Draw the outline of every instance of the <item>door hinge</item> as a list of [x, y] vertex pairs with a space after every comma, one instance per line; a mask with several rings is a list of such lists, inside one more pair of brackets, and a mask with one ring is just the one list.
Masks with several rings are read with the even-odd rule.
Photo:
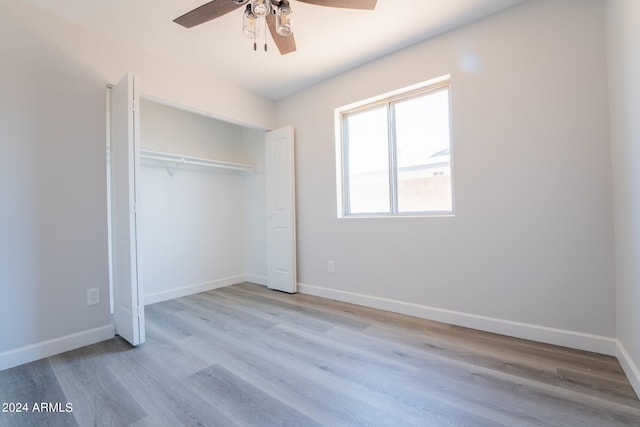
[[133, 308], [133, 314], [135, 318], [140, 318], [141, 316], [142, 311], [143, 313], [143, 308], [139, 307], [141, 306], [137, 306]]

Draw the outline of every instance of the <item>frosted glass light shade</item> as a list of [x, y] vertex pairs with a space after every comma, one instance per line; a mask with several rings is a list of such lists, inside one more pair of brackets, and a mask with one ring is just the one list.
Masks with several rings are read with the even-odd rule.
[[260, 16], [265, 16], [270, 13], [271, 13], [271, 4], [270, 0], [251, 0], [251, 5], [253, 13], [257, 16], [262, 17]]
[[244, 13], [243, 18], [243, 32], [244, 36], [250, 39], [255, 39], [259, 37], [260, 33], [260, 27], [258, 24], [258, 18], [252, 11], [249, 5], [248, 6]]
[[283, 1], [280, 5], [276, 11], [276, 32], [282, 36], [290, 36], [293, 32], [291, 25], [291, 9], [289, 6], [289, 2]]
[[291, 21], [290, 20], [291, 9], [287, 8], [282, 8], [278, 8], [276, 19], [276, 31], [279, 35], [284, 36], [290, 36], [292, 33]]

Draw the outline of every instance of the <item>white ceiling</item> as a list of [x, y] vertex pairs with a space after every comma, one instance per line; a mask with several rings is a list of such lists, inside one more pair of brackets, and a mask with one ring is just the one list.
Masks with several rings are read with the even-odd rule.
[[313, 84], [399, 49], [442, 33], [521, 2], [522, 0], [379, 0], [375, 11], [339, 9], [311, 5], [291, 0], [292, 22], [297, 48], [296, 52], [281, 57], [269, 35], [265, 36], [270, 49], [265, 54], [260, 41], [257, 52], [253, 52], [253, 43], [241, 34], [242, 8], [209, 22], [188, 30], [174, 23], [173, 19], [207, 2], [207, 0], [24, 0], [29, 3], [99, 32], [166, 56], [193, 68], [203, 69], [271, 99], [279, 99]]

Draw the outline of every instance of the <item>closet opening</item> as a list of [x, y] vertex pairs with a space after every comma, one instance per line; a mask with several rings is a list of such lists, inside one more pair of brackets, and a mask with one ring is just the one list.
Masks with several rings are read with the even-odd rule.
[[[138, 167], [136, 179], [138, 198], [135, 204], [138, 231], [137, 264], [143, 306], [245, 281], [267, 285], [267, 215], [265, 161], [265, 139], [266, 131], [227, 122], [149, 98], [142, 97], [139, 101], [139, 116]], [[111, 312], [115, 319], [114, 264], [113, 248], [116, 244], [113, 233], [112, 193], [114, 180], [110, 148], [108, 143], [108, 190]], [[109, 124], [112, 120], [111, 108], [107, 108]], [[113, 137], [108, 129], [107, 143]]]
[[139, 200], [140, 222], [139, 263], [144, 284], [144, 305], [150, 304], [245, 281], [266, 284], [266, 210], [265, 187], [265, 131], [252, 129], [142, 98], [140, 102], [140, 149]]

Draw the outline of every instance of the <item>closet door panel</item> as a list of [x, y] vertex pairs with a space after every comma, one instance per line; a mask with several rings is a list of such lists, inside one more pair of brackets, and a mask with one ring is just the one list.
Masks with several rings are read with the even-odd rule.
[[138, 141], [139, 130], [138, 99], [136, 95], [134, 75], [128, 74], [111, 91], [111, 132], [110, 151], [112, 184], [111, 186], [113, 259], [114, 320], [116, 333], [133, 345], [137, 345], [145, 342], [144, 313], [142, 283], [140, 279], [140, 268], [138, 261], [138, 204], [137, 191], [139, 171], [139, 152]]
[[267, 287], [294, 294], [297, 290], [296, 261], [295, 215], [295, 184], [293, 128], [288, 126], [266, 133], [266, 189], [267, 211]]

